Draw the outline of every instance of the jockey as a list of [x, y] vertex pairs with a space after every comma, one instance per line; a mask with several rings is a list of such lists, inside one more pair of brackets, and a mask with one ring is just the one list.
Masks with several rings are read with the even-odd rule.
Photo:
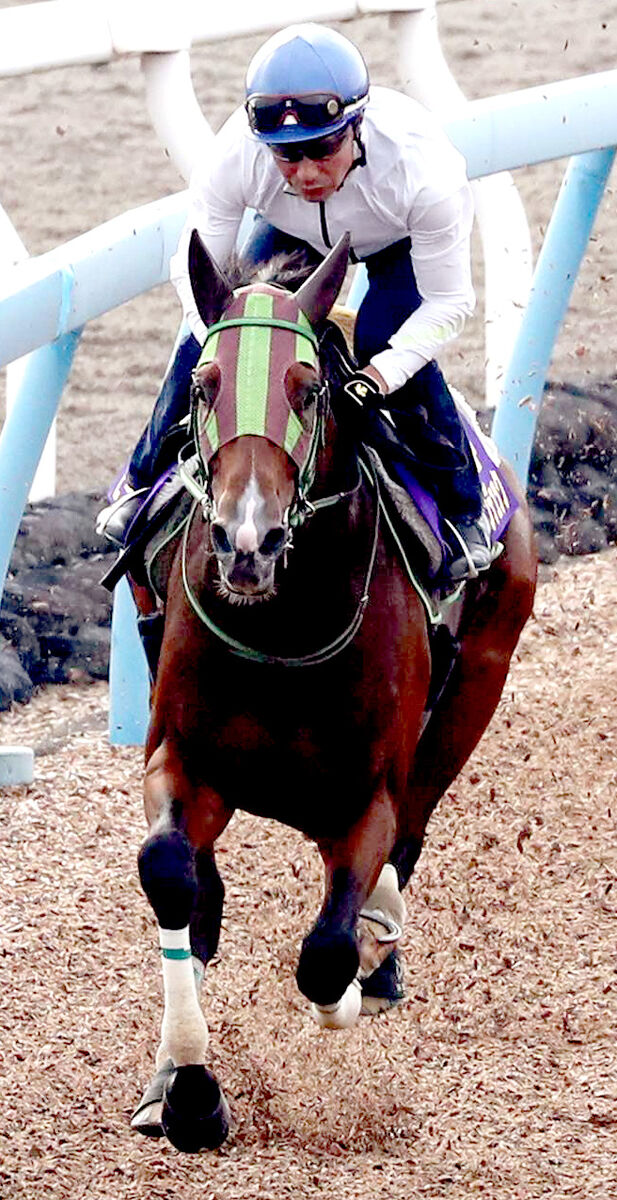
[[150, 486], [160, 473], [159, 451], [166, 434], [188, 414], [191, 377], [206, 335], [190, 289], [187, 254], [191, 231], [196, 228], [211, 255], [222, 268], [235, 248], [245, 209], [255, 211], [254, 224], [241, 258], [256, 263], [300, 247], [315, 266], [346, 230], [351, 234], [351, 260], [366, 263], [368, 286], [355, 322], [354, 353], [360, 369], [347, 386], [379, 408], [415, 416], [414, 454], [419, 463], [418, 475], [454, 529], [455, 552], [446, 572], [455, 581], [486, 569], [493, 559], [476, 467], [452, 397], [433, 356], [459, 334], [475, 303], [469, 263], [473, 205], [463, 157], [449, 142], [436, 119], [418, 103], [391, 88], [370, 87], [366, 65], [357, 47], [338, 32], [319, 24], [296, 24], [272, 36], [255, 55], [246, 74], [246, 103], [229, 117], [192, 175], [187, 222], [171, 265], [171, 276], [183, 306], [184, 320], [177, 346], [150, 421], [112, 495], [114, 501], [101, 515], [98, 528], [119, 544]]

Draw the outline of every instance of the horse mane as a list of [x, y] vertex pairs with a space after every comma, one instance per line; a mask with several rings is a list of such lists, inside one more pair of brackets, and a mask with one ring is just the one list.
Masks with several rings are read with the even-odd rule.
[[309, 263], [304, 251], [298, 250], [288, 254], [280, 253], [267, 262], [256, 264], [247, 263], [240, 255], [234, 252], [226, 262], [225, 273], [233, 290], [256, 283], [266, 283], [285, 288], [290, 291], [296, 291], [311, 274], [314, 269], [314, 264]]
[[[225, 273], [233, 290], [259, 282], [281, 287], [291, 292], [296, 291], [315, 269], [315, 264], [308, 261], [304, 251], [297, 250], [288, 254], [279, 253], [266, 263], [248, 264], [235, 251], [226, 263]], [[330, 384], [332, 396], [336, 396], [345, 381], [357, 366], [346, 344], [345, 337], [340, 327], [330, 319], [325, 319], [321, 326], [319, 332], [321, 366], [325, 376]]]

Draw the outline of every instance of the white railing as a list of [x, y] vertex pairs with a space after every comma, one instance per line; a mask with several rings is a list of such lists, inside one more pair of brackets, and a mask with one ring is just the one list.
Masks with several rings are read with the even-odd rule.
[[[290, 16], [287, 0], [269, 0], [261, 6], [248, 6], [244, 0], [232, 0], [218, 7], [195, 0], [45, 0], [41, 2], [0, 11], [0, 76], [16, 75], [79, 63], [103, 63], [128, 55], [139, 55], [146, 85], [146, 105], [157, 135], [185, 181], [190, 177], [196, 151], [208, 143], [213, 133], [196, 100], [191, 79], [189, 49], [193, 43], [222, 41], [241, 34], [271, 31], [288, 23]], [[474, 185], [477, 213], [485, 260], [485, 403], [494, 405], [529, 290], [532, 264], [529, 230], [520, 199], [510, 175], [501, 174]], [[294, 0], [293, 20], [345, 20], [369, 13], [388, 12], [395, 27], [400, 79], [404, 90], [437, 112], [464, 110], [466, 100], [448, 68], [439, 43], [435, 0], [373, 0], [318, 3], [314, 0]], [[54, 493], [55, 486], [55, 451], [52, 437], [35, 477], [31, 499]], [[23, 260], [25, 247], [11, 260], [18, 234], [6, 228], [9, 220], [4, 213], [0, 225], [0, 266]], [[7, 406], [11, 406], [23, 386], [27, 364], [19, 363], [7, 370]]]

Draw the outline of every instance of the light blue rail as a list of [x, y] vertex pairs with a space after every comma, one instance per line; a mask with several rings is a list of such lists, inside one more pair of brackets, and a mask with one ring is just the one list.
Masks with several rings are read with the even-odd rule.
[[505, 374], [503, 390], [493, 423], [492, 434], [500, 450], [513, 466], [521, 483], [526, 487], [535, 431], [541, 407], [543, 392], [553, 348], [562, 323], [615, 157], [615, 147], [580, 155], [569, 162], [534, 272], [530, 294], [512, 356]]
[[[520, 480], [525, 483], [550, 358], [614, 159], [617, 142], [617, 70], [468, 104], [463, 115], [446, 124], [449, 135], [466, 156], [470, 178], [572, 155], [537, 264], [530, 298], [504, 382], [504, 388], [492, 431], [501, 451], [512, 461]], [[170, 254], [174, 251], [186, 208], [185, 192], [131, 213], [15, 269], [0, 297], [0, 366], [36, 349], [0, 438], [0, 591], [4, 586], [9, 560], [29, 490], [85, 322], [167, 280]], [[146, 663], [137, 632], [134, 607], [125, 580], [117, 587], [112, 626], [112, 652], [110, 668], [110, 739], [117, 744], [142, 744], [147, 727], [148, 687]], [[350, 291], [349, 304], [357, 306], [365, 284], [359, 272]]]

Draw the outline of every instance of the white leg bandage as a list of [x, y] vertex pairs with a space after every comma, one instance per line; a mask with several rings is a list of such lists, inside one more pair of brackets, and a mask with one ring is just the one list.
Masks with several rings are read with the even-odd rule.
[[344, 1029], [353, 1027], [358, 1019], [362, 1004], [362, 995], [359, 981], [355, 978], [348, 986], [340, 1000], [334, 1004], [323, 1006], [319, 1006], [314, 1003], [311, 1004], [311, 1014], [313, 1018], [321, 1028], [336, 1029]]
[[158, 1069], [170, 1057], [176, 1066], [204, 1063], [208, 1045], [208, 1029], [199, 1005], [188, 926], [181, 930], [158, 929], [162, 960], [164, 991], [164, 1012], [161, 1033], [161, 1041], [156, 1060]]
[[377, 883], [361, 913], [358, 928], [360, 943], [360, 978], [366, 978], [375, 971], [394, 948], [402, 936], [405, 914], [405, 903], [399, 891], [396, 869], [392, 864], [386, 863], [382, 869]]

